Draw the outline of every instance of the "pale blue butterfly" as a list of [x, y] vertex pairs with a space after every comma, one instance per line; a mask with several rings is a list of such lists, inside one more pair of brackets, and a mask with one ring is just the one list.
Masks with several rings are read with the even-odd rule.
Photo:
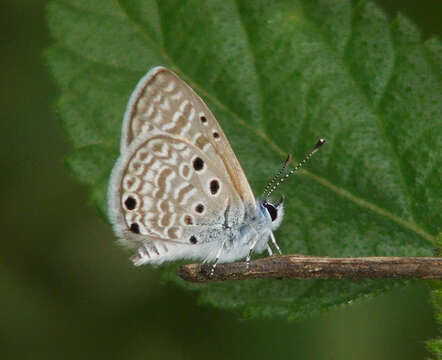
[[248, 262], [252, 251], [260, 253], [266, 249], [272, 255], [269, 238], [280, 254], [273, 232], [281, 223], [284, 211], [283, 201], [275, 202], [269, 199], [270, 193], [286, 178], [300, 167], [325, 141], [321, 139], [310, 154], [295, 168], [280, 178], [286, 167], [288, 160], [266, 188], [262, 201], [255, 198], [245, 175], [225, 135], [214, 116], [198, 95], [172, 72], [164, 67], [154, 67], [141, 79], [130, 98], [124, 117], [119, 158], [112, 171], [108, 192], [108, 212], [116, 234], [124, 245], [136, 249], [131, 259], [135, 265], [154, 264], [180, 259], [202, 259], [213, 263], [212, 271], [218, 262], [230, 262], [246, 257]]

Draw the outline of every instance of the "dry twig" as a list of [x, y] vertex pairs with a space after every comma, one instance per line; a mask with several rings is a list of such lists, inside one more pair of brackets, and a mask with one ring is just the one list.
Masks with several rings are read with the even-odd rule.
[[210, 274], [210, 265], [194, 264], [184, 265], [178, 269], [177, 274], [185, 280], [193, 282], [202, 282], [232, 280], [240, 280], [262, 278], [293, 279], [310, 279], [347, 278], [355, 280], [366, 278], [408, 278], [431, 279], [442, 279], [442, 258], [436, 257], [366, 257], [344, 258], [318, 257], [302, 255], [283, 255], [269, 257], [251, 261], [248, 268], [246, 262], [241, 262], [218, 264], [212, 277]]

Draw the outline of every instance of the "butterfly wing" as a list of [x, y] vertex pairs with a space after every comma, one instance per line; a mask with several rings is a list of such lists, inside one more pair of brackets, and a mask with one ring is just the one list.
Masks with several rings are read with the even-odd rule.
[[121, 153], [125, 152], [132, 142], [141, 134], [150, 134], [155, 130], [159, 130], [185, 140], [204, 152], [219, 169], [225, 169], [226, 174], [241, 200], [252, 212], [256, 207], [255, 198], [245, 175], [225, 135], [214, 116], [199, 96], [174, 73], [163, 67], [156, 67], [151, 70], [139, 82], [129, 101], [127, 109], [124, 117], [121, 144]]
[[139, 134], [124, 151], [117, 162], [112, 173], [109, 188], [109, 214], [117, 236], [127, 245], [138, 248], [136, 255], [132, 259], [135, 264], [156, 263], [179, 258], [205, 258], [220, 246], [215, 240], [222, 240], [226, 235], [224, 225], [242, 221], [246, 210], [233, 185], [225, 168], [220, 168], [203, 150], [184, 139], [153, 128], [148, 134]]

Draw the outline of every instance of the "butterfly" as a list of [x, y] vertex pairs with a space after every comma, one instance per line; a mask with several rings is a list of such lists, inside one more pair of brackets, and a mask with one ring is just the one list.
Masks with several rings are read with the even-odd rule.
[[[285, 169], [288, 161], [268, 186], [265, 198], [256, 200], [243, 170], [217, 120], [201, 98], [173, 72], [163, 67], [154, 67], [139, 82], [129, 100], [123, 121], [120, 149], [120, 155], [111, 173], [108, 190], [108, 213], [116, 235], [124, 245], [136, 250], [131, 259], [134, 265], [158, 264], [179, 259], [200, 259], [213, 264], [213, 270], [218, 262], [231, 262], [245, 257], [249, 262], [252, 252], [260, 253], [267, 249], [269, 256], [273, 254], [269, 241], [281, 252], [273, 234], [282, 221], [284, 212], [283, 200], [274, 202], [268, 196], [293, 170], [271, 187]], [[304, 162], [319, 148], [322, 138]]]

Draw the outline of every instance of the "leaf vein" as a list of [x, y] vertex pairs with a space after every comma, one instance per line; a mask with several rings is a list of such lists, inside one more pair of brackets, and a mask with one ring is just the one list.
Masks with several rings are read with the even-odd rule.
[[[411, 220], [416, 223], [415, 215], [413, 213], [411, 204], [412, 200], [411, 192], [406, 182], [400, 160], [399, 155], [395, 150], [393, 145], [393, 141], [387, 134], [385, 128], [385, 120], [377, 110], [374, 104], [370, 101], [368, 96], [357, 81], [344, 56], [341, 58], [337, 52], [329, 42], [321, 30], [307, 14], [306, 12], [305, 16], [311, 28], [318, 36], [337, 60], [341, 62], [341, 66], [344, 70], [354, 89], [364, 101], [367, 107], [375, 118], [382, 137], [386, 145], [386, 149], [390, 155], [392, 160], [392, 164], [396, 169], [397, 176], [402, 188], [403, 194], [407, 204], [407, 213], [411, 215]], [[395, 72], [393, 68], [391, 72]], [[352, 41], [350, 39], [348, 43]]]

